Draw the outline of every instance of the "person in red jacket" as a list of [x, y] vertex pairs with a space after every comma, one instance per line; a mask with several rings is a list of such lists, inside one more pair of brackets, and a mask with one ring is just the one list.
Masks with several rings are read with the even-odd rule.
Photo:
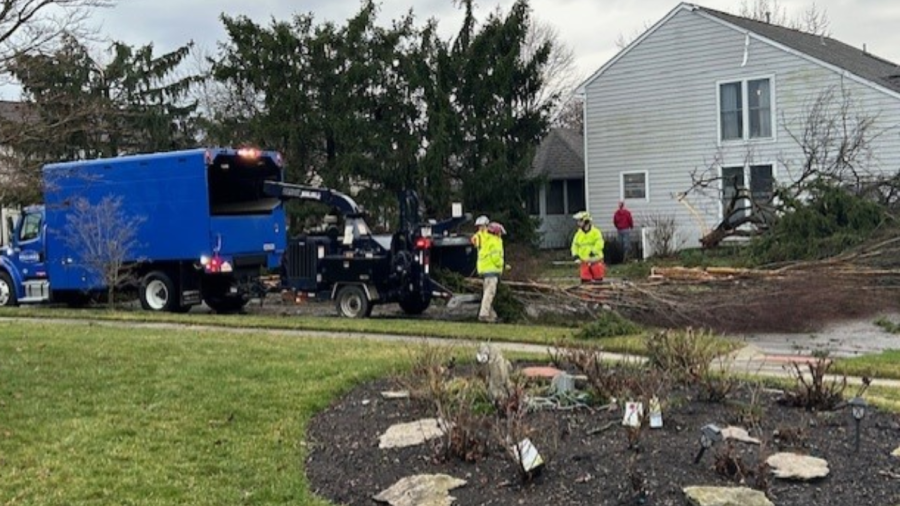
[[626, 260], [630, 257], [631, 243], [631, 233], [634, 226], [632, 214], [625, 206], [625, 201], [619, 201], [618, 210], [614, 213], [613, 222], [618, 232], [618, 239], [623, 248], [623, 259]]

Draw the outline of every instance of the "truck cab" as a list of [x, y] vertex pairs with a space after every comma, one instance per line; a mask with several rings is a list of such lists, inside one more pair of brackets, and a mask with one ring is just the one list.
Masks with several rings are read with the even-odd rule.
[[42, 206], [25, 207], [8, 232], [8, 242], [0, 251], [0, 306], [12, 306], [19, 303], [40, 302], [49, 300], [50, 295], [46, 264], [46, 236], [45, 213]]

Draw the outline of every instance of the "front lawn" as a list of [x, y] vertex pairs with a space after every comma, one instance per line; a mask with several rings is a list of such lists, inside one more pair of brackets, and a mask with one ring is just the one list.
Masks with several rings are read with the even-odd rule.
[[406, 346], [356, 339], [311, 339], [206, 331], [147, 330], [0, 322], [0, 504], [58, 505], [63, 504], [221, 505], [226, 504], [327, 504], [312, 497], [308, 489], [304, 466], [306, 425], [312, 415], [359, 381], [388, 373], [404, 361]]

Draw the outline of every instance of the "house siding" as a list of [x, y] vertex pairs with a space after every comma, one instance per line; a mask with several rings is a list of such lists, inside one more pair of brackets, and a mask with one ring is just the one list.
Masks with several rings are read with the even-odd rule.
[[[717, 225], [722, 216], [718, 189], [709, 189], [705, 195], [691, 192], [683, 205], [674, 196], [691, 188], [691, 173], [712, 169], [716, 175], [718, 167], [751, 164], [771, 164], [777, 182], [789, 181], [791, 174], [783, 162], [796, 166], [803, 155], [787, 128], [799, 133], [806, 109], [828, 86], [844, 87], [863, 113], [878, 117], [875, 130], [893, 128], [900, 124], [900, 97], [844, 77], [838, 72], [750, 36], [744, 66], [746, 34], [695, 11], [680, 9], [585, 86], [586, 183], [587, 205], [601, 227], [611, 228], [612, 216], [620, 196], [620, 172], [647, 170], [649, 183], [649, 198], [626, 201], [639, 222], [648, 224], [647, 215], [674, 216], [678, 227], [679, 247], [696, 247], [701, 234]], [[718, 83], [771, 77], [776, 120], [772, 139], [719, 144]], [[900, 142], [896, 128], [874, 141], [872, 167], [889, 173], [900, 169]]]

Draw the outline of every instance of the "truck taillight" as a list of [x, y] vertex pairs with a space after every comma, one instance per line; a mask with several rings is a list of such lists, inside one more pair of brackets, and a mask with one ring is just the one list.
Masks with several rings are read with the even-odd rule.
[[432, 245], [432, 241], [430, 239], [423, 237], [419, 237], [415, 242], [415, 249], [419, 250], [423, 250], [430, 249]]
[[217, 255], [210, 257], [204, 255], [201, 258], [201, 263], [206, 273], [226, 273], [234, 271], [231, 263]]

